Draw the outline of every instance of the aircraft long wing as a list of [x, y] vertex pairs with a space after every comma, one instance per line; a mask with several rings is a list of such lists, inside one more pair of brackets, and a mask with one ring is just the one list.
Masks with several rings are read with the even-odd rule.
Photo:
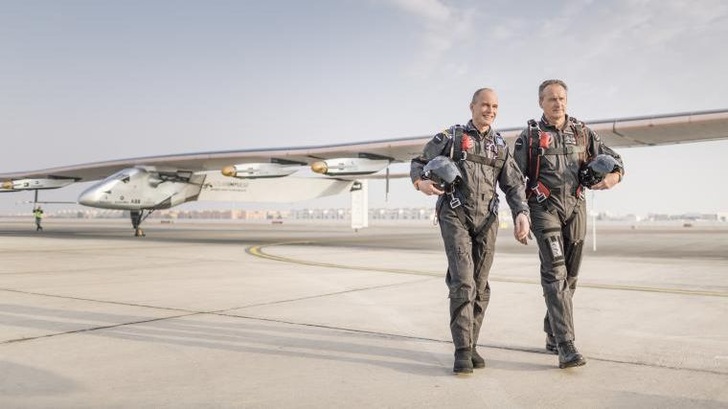
[[316, 161], [344, 157], [361, 158], [389, 159], [395, 162], [408, 161], [419, 154], [422, 147], [429, 137], [415, 137], [393, 140], [295, 148], [282, 148], [259, 150], [242, 150], [154, 156], [90, 163], [85, 164], [28, 171], [0, 174], [0, 180], [43, 177], [72, 178], [82, 181], [87, 181], [100, 179], [122, 169], [137, 166], [150, 166], [174, 168], [195, 171], [218, 170], [225, 166], [246, 163], [274, 163], [307, 165]]
[[[27, 178], [71, 178], [77, 181], [88, 181], [100, 179], [122, 169], [141, 165], [182, 169], [193, 171], [218, 170], [227, 165], [250, 163], [295, 163], [307, 165], [320, 160], [339, 158], [354, 158], [387, 159], [393, 162], [406, 162], [420, 153], [423, 146], [433, 135], [367, 142], [305, 147], [210, 152], [144, 157], [100, 162], [22, 172], [0, 174], [0, 181]], [[599, 134], [607, 145], [614, 148], [663, 145], [724, 139], [728, 138], [728, 109], [678, 114], [593, 121], [585, 122]], [[520, 134], [522, 128], [499, 129], [501, 133], [510, 143]]]
[[[716, 110], [690, 113], [615, 119], [586, 122], [590, 128], [597, 132], [604, 143], [613, 148], [652, 146], [718, 140], [728, 138], [728, 110]], [[521, 131], [508, 135], [515, 138]]]

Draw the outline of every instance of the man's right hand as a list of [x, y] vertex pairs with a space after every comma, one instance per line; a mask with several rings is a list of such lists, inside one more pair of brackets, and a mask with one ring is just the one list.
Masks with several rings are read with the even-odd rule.
[[432, 181], [427, 179], [421, 179], [417, 181], [417, 188], [423, 193], [428, 196], [433, 195], [441, 195], [445, 193], [445, 192], [437, 188], [436, 184]]
[[514, 236], [516, 240], [525, 245], [529, 244], [528, 243], [527, 239], [532, 238], [530, 232], [530, 221], [528, 216], [524, 213], [519, 213], [516, 218], [514, 225]]

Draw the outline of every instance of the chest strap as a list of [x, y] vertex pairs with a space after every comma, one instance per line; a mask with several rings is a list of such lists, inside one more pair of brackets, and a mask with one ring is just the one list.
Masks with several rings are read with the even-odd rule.
[[[577, 145], [568, 145], [557, 148], [550, 148], [551, 139], [551, 135], [540, 129], [536, 121], [532, 119], [528, 121], [528, 138], [529, 144], [528, 157], [529, 161], [527, 193], [527, 199], [535, 195], [537, 202], [542, 203], [551, 195], [551, 190], [539, 180], [540, 164], [541, 157], [545, 155], [564, 155], [579, 154], [582, 160], [584, 160], [586, 149], [586, 137], [584, 129], [581, 123], [570, 117], [572, 122], [571, 126], [575, 133], [577, 140]], [[576, 193], [578, 197], [581, 193], [581, 186], [578, 186]]]
[[452, 159], [458, 161], [467, 161], [496, 168], [498, 171], [502, 168], [505, 162], [505, 148], [499, 147], [494, 138], [493, 144], [495, 144], [497, 150], [497, 154], [495, 158], [469, 153], [462, 148], [462, 140], [465, 135], [463, 128], [460, 126], [456, 126], [452, 128], [453, 142], [451, 157]]
[[584, 153], [586, 150], [584, 146], [567, 145], [563, 147], [559, 148], [538, 149], [538, 154], [543, 155], [569, 155], [575, 153]]
[[468, 161], [500, 169], [503, 165], [505, 161], [504, 155], [500, 149], [496, 158], [491, 158], [484, 156], [473, 154], [468, 153], [465, 151], [462, 152], [460, 160]]

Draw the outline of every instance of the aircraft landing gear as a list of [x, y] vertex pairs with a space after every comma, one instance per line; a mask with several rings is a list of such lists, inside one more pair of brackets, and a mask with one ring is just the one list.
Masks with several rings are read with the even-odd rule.
[[145, 233], [140, 227], [142, 221], [146, 219], [150, 215], [152, 211], [148, 211], [145, 215], [144, 210], [130, 211], [130, 215], [132, 226], [135, 231], [134, 237], [145, 237]]

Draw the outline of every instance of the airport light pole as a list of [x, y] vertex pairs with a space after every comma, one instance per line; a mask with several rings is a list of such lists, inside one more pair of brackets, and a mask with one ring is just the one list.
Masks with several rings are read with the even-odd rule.
[[597, 248], [596, 239], [597, 241], [596, 234], [596, 221], [595, 198], [595, 193], [592, 189], [591, 194], [591, 202], [592, 230], [592, 234], [593, 252], [596, 252]]

